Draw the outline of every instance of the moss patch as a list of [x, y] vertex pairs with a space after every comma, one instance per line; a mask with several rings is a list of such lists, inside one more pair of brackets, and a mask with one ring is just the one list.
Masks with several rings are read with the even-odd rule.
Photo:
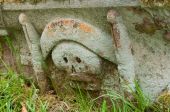
[[170, 0], [140, 0], [144, 5], [151, 6], [170, 6]]

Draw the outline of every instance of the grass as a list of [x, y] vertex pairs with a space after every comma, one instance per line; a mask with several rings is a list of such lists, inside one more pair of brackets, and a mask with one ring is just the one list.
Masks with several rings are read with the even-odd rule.
[[168, 0], [139, 0], [146, 5], [151, 6], [170, 6], [170, 1]]
[[[99, 97], [94, 99], [90, 97], [90, 95], [85, 91], [83, 91], [78, 88], [74, 97], [75, 98], [66, 98], [62, 100], [62, 101], [70, 107], [71, 107], [72, 104], [72, 107], [69, 112], [170, 112], [170, 108], [169, 106], [165, 107], [165, 106], [162, 102], [158, 102], [154, 104], [151, 105], [151, 101], [148, 97], [144, 95], [137, 82], [136, 83], [136, 92], [132, 93], [134, 99], [132, 100], [128, 98], [123, 95], [119, 94], [114, 91], [109, 91], [105, 94]], [[48, 100], [44, 101], [38, 93], [38, 89], [30, 82], [30, 86], [27, 85], [28, 81], [13, 71], [5, 65], [8, 71], [7, 73], [0, 72], [0, 112], [21, 112], [21, 110], [24, 106], [27, 110], [27, 112], [47, 112], [48, 108]], [[100, 105], [96, 105], [101, 98], [103, 100]], [[62, 112], [66, 112], [64, 107], [62, 107]], [[4, 64], [6, 63], [1, 60]]]
[[108, 92], [108, 94], [106, 94], [110, 97], [112, 104], [112, 112], [145, 112], [146, 108], [148, 108], [151, 102], [150, 102], [149, 98], [145, 96], [139, 87], [139, 86], [136, 82], [136, 92], [132, 93], [133, 97], [133, 100], [128, 98], [113, 91]]
[[[76, 102], [78, 106], [78, 108], [74, 108], [74, 111], [71, 112], [170, 112], [170, 103], [167, 107], [163, 102], [152, 102], [148, 96], [144, 95], [138, 83], [136, 82], [135, 81], [136, 88], [136, 92], [132, 92], [133, 98], [133, 99], [130, 98], [125, 96], [118, 93], [113, 90], [112, 91], [108, 91], [107, 94], [102, 94], [104, 95], [100, 96], [99, 97], [94, 99], [89, 96], [91, 95], [87, 95], [88, 93], [79, 89], [77, 91], [76, 98]], [[98, 105], [96, 105], [101, 100], [102, 98], [102, 102]]]
[[[24, 78], [23, 74], [18, 74], [15, 72], [14, 72], [12, 68], [4, 62], [4, 61], [0, 56], [0, 61], [1, 65], [3, 65], [6, 70], [6, 72], [0, 72], [0, 112], [22, 112], [20, 111], [27, 112], [47, 112], [48, 104], [46, 101], [42, 100], [38, 93], [39, 92], [31, 81]], [[11, 38], [7, 37], [4, 37], [1, 41], [8, 46], [14, 57], [15, 58], [17, 70], [20, 70], [17, 72], [21, 72], [22, 71], [22, 67], [19, 60], [19, 53], [18, 49], [14, 47], [12, 42]], [[0, 46], [0, 50], [3, 50], [2, 47], [1, 43]], [[24, 108], [28, 111], [24, 111], [22, 110]], [[27, 85], [29, 82], [29, 86]], [[1, 55], [2, 57], [2, 54]]]
[[[78, 111], [75, 112], [170, 112], [170, 102], [169, 102], [165, 104], [162, 102], [156, 101], [158, 102], [152, 102], [149, 98], [148, 96], [144, 95], [144, 94], [141, 89], [138, 83], [136, 82], [135, 81], [136, 87], [136, 92], [132, 92], [133, 98], [134, 99], [128, 98], [130, 97], [125, 97], [125, 96], [118, 93], [113, 90], [112, 91], [108, 91], [107, 94], [103, 94], [103, 95], [98, 97], [98, 98], [93, 99], [84, 95], [85, 94], [81, 95], [83, 93], [80, 90], [78, 94], [79, 96], [77, 98], [78, 102], [79, 106], [80, 106]], [[102, 98], [102, 103], [101, 101], [100, 106], [96, 106], [96, 101], [97, 103], [99, 99], [101, 100]], [[168, 97], [165, 98], [168, 99]]]
[[[23, 107], [23, 105], [25, 105], [27, 109], [28, 112], [47, 112], [47, 103], [43, 102], [38, 96], [38, 92], [37, 90], [33, 85], [32, 83], [31, 87], [29, 87], [27, 86], [25, 80], [17, 74], [16, 73], [12, 71], [8, 71], [7, 73], [0, 73], [0, 112], [21, 112], [21, 110]], [[38, 106], [39, 106], [39, 108], [35, 108]]]
[[[105, 96], [109, 97], [109, 99], [110, 99], [112, 103], [111, 106], [111, 110], [109, 111], [114, 112], [170, 112], [170, 106], [170, 102], [166, 103], [169, 104], [169, 105], [166, 105], [162, 102], [156, 101], [158, 102], [151, 102], [151, 100], [145, 95], [144, 94], [141, 89], [138, 83], [136, 82], [135, 81], [136, 88], [136, 92], [133, 92], [132, 94], [134, 98], [133, 99], [133, 100], [128, 98], [113, 91], [109, 91]], [[106, 111], [107, 109], [107, 105], [105, 100], [104, 99], [102, 106], [101, 112], [108, 112]]]
[[[67, 112], [170, 112], [170, 99], [167, 103], [168, 96], [161, 98], [162, 100], [152, 104], [151, 103], [150, 98], [145, 95], [144, 95], [137, 82], [135, 82], [136, 86], [136, 92], [132, 92], [133, 98], [134, 96], [133, 100], [127, 97], [112, 90], [113, 91], [107, 91], [107, 94], [103, 94], [103, 95], [99, 97], [94, 99], [89, 95], [87, 91], [83, 91], [78, 88], [75, 92], [75, 96], [71, 97], [67, 97], [61, 100], [65, 106], [60, 106], [61, 110], [61, 112], [66, 112], [66, 107], [68, 108]], [[38, 94], [38, 90], [31, 81], [25, 79], [20, 75], [16, 73], [0, 58], [1, 64], [2, 62], [4, 66], [7, 70], [7, 72], [0, 72], [0, 112], [47, 112], [49, 108], [49, 106], [51, 102], [48, 95], [46, 95], [47, 99], [44, 100], [44, 98]], [[13, 45], [11, 40], [7, 37], [6, 36], [5, 41], [6, 43], [9, 47], [13, 53], [14, 56], [18, 57], [18, 53], [14, 46]], [[56, 95], [54, 95], [52, 99], [56, 101], [59, 100]], [[23, 111], [24, 107], [27, 111]], [[20, 67], [20, 64], [16, 65]], [[1, 45], [0, 48], [1, 50]], [[27, 84], [29, 83], [30, 85]]]
[[86, 91], [80, 90], [78, 86], [77, 92], [76, 90], [76, 95], [75, 100], [76, 98], [76, 104], [77, 102], [78, 106], [77, 112], [97, 112], [98, 110], [98, 109], [95, 105], [95, 103], [92, 99], [88, 92]]

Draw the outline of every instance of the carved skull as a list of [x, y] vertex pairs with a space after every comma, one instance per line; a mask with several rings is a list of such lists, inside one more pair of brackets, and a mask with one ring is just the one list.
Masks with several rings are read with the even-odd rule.
[[[63, 18], [65, 19], [58, 19], [51, 22], [47, 25], [42, 34], [40, 41], [42, 52], [44, 58], [51, 57], [53, 62], [58, 70], [60, 71], [64, 71], [72, 82], [73, 83], [70, 83], [72, 87], [75, 87], [75, 83], [78, 83], [81, 88], [89, 90], [100, 90], [102, 82], [101, 81], [103, 78], [103, 67], [102, 65], [103, 61], [103, 57], [107, 59], [110, 61], [115, 62], [114, 47], [111, 38], [105, 37], [103, 35], [100, 30], [92, 26], [85, 22], [79, 20], [73, 19], [67, 19]], [[107, 44], [110, 43], [109, 45]]]

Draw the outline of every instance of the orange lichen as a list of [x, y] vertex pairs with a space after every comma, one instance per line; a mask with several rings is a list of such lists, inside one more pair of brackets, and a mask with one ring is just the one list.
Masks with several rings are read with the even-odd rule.
[[73, 28], [77, 28], [83, 31], [83, 32], [90, 33], [94, 31], [92, 27], [89, 25], [85, 23], [81, 22], [76, 22], [75, 20], [69, 19], [64, 19], [57, 21], [51, 23], [46, 27], [50, 30], [56, 29], [54, 28], [58, 26], [61, 28], [65, 27], [63, 26], [68, 26]]
[[93, 32], [92, 28], [86, 24], [82, 23], [80, 23], [79, 26], [80, 29], [87, 33]]
[[72, 20], [62, 20], [63, 25], [73, 25], [74, 21]]

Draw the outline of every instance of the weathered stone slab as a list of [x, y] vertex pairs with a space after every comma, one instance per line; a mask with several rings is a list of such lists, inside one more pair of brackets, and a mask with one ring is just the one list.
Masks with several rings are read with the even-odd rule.
[[[82, 47], [80, 43], [87, 42], [83, 45], [91, 51], [90, 53], [97, 55], [96, 57], [100, 57], [101, 63], [98, 63], [98, 65], [104, 62], [110, 60], [105, 65], [106, 68], [109, 68], [103, 74], [105, 73], [104, 84], [106, 86], [114, 86], [119, 83], [113, 84], [113, 82], [119, 81], [112, 77], [115, 71], [111, 71], [112, 69], [116, 71], [116, 66], [112, 67], [108, 63], [119, 65], [122, 62], [117, 62], [115, 58], [114, 40], [111, 31], [111, 25], [107, 21], [107, 12], [111, 9], [115, 9], [122, 17], [121, 24], [118, 26], [122, 26], [126, 27], [126, 31], [118, 30], [121, 35], [128, 35], [130, 41], [126, 41], [126, 37], [124, 40], [123, 45], [127, 50], [129, 47], [128, 54], [131, 53], [135, 64], [134, 66], [136, 79], [138, 80], [141, 87], [145, 94], [151, 96], [152, 99], [155, 99], [162, 91], [166, 89], [170, 82], [170, 76], [169, 78], [170, 70], [170, 52], [170, 45], [168, 39], [164, 38], [165, 34], [169, 37], [170, 28], [169, 15], [169, 8], [148, 8], [126, 7], [129, 6], [138, 6], [141, 4], [136, 0], [91, 0], [55, 1], [50, 0], [48, 1], [35, 4], [25, 3], [3, 3], [4, 13], [4, 19], [6, 23], [7, 29], [14, 29], [8, 32], [12, 33], [18, 31], [14, 38], [19, 37], [16, 35], [22, 34], [21, 39], [22, 46], [28, 45], [23, 41], [24, 35], [22, 31], [22, 27], [19, 25], [18, 18], [19, 14], [23, 12], [30, 17], [30, 23], [33, 25], [28, 30], [32, 29], [41, 35], [48, 23], [52, 22], [52, 20], [61, 20], [61, 18], [76, 20], [82, 21], [92, 27], [98, 29], [100, 40], [97, 35], [95, 38], [93, 38], [85, 33], [81, 35], [88, 35], [85, 37], [77, 34], [77, 37], [73, 37], [72, 33], [64, 32], [65, 28], [69, 28], [69, 25], [64, 26], [60, 24], [60, 30], [57, 32], [50, 33], [55, 36], [48, 36], [43, 34], [45, 39], [41, 46], [46, 47], [45, 43], [52, 44], [47, 42], [52, 42], [53, 46], [47, 51], [49, 52], [43, 51], [47, 58], [46, 62], [48, 62], [48, 58], [50, 58], [52, 50], [54, 49], [56, 45], [55, 40], [51, 41], [53, 39], [59, 40], [56, 44], [62, 44], [58, 37], [59, 35], [62, 39], [71, 39], [77, 42]], [[56, 78], [55, 86], [58, 82], [62, 82], [61, 80], [66, 74], [62, 74], [58, 75], [58, 69], [53, 73], [51, 77], [54, 82]], [[76, 54], [77, 52], [69, 50], [66, 50], [62, 49], [57, 49], [56, 53], [60, 52], [61, 54], [65, 51]], [[63, 58], [60, 57], [63, 55], [56, 55], [58, 56], [55, 60], [58, 66], [63, 66], [58, 64]], [[86, 57], [84, 51], [77, 54], [83, 57]], [[30, 61], [23, 56], [23, 62], [25, 59], [25, 63]], [[86, 26], [84, 31], [90, 31]], [[36, 36], [38, 41], [41, 38]], [[79, 31], [82, 27], [77, 27]], [[84, 37], [80, 41], [79, 37]], [[117, 55], [117, 60], [121, 56]], [[82, 79], [78, 75], [78, 80]], [[61, 35], [60, 31], [64, 31]], [[68, 46], [64, 44], [60, 46]], [[65, 21], [67, 25], [68, 21]], [[93, 66], [94, 63], [89, 66]], [[48, 69], [51, 69], [50, 65]], [[68, 30], [71, 31], [76, 31], [74, 30]], [[127, 68], [131, 66], [126, 66]], [[83, 40], [87, 39], [88, 41]], [[127, 58], [127, 62], [129, 61]], [[48, 31], [45, 32], [49, 33]], [[98, 48], [99, 50], [95, 49]]]
[[49, 9], [64, 8], [68, 9], [69, 8], [89, 8], [106, 7], [110, 7], [127, 6], [138, 6], [140, 5], [139, 0], [54, 0], [56, 1], [52, 0], [48, 0], [48, 1], [35, 4], [25, 3], [4, 3], [3, 6], [4, 10], [27, 10], [44, 9]]

